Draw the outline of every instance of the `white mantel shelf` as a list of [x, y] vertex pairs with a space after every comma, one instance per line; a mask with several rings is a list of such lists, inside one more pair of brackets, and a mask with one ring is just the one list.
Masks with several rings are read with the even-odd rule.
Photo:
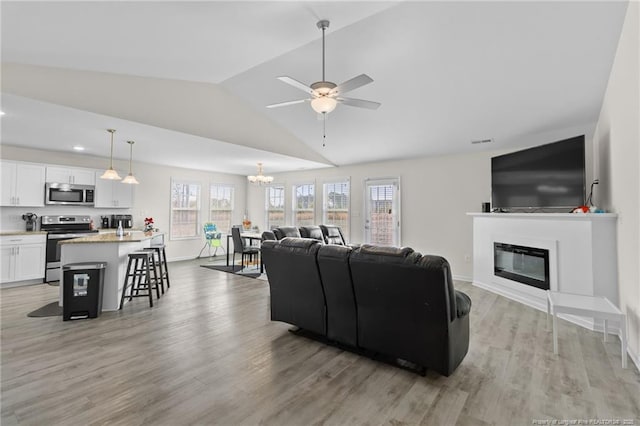
[[[549, 251], [550, 284], [551, 290], [566, 293], [606, 297], [619, 308], [617, 281], [617, 256], [616, 233], [618, 213], [477, 213], [467, 213], [473, 220], [474, 245], [473, 254], [473, 284], [477, 286], [546, 312], [546, 291], [497, 276], [494, 272], [494, 243], [499, 242], [510, 244], [541, 248]], [[572, 316], [565, 318], [588, 328], [597, 330], [600, 326], [591, 319]]]
[[602, 220], [614, 220], [618, 217], [617, 213], [539, 213], [490, 213], [468, 212], [467, 216], [507, 219], [520, 219], [524, 218], [547, 219], [560, 220], [564, 219], [569, 220], [587, 220], [591, 221]]

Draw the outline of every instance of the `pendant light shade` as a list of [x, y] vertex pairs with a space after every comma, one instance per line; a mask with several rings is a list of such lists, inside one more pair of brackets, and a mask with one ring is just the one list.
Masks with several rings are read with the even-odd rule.
[[116, 180], [118, 180], [122, 179], [118, 174], [113, 168], [113, 134], [114, 134], [116, 130], [112, 129], [107, 129], [107, 130], [111, 135], [111, 144], [110, 161], [110, 165], [108, 169], [100, 176], [101, 179]]
[[139, 183], [132, 173], [132, 150], [133, 144], [136, 142], [132, 141], [127, 141], [127, 142], [130, 146], [130, 153], [129, 170], [129, 174], [122, 181], [122, 183], [129, 184], [139, 184]]

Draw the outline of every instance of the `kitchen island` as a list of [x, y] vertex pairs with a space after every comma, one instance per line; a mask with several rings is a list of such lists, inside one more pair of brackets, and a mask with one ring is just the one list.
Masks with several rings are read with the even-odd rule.
[[[94, 234], [90, 236], [61, 241], [61, 265], [85, 262], [106, 262], [103, 292], [102, 311], [114, 311], [120, 309], [120, 302], [121, 292], [124, 286], [124, 281], [129, 253], [149, 247], [151, 244], [162, 243], [164, 239], [164, 233], [146, 233], [138, 231], [126, 232], [124, 236], [119, 237], [114, 233]], [[63, 298], [64, 278], [61, 272], [60, 293], [59, 305], [63, 306]]]

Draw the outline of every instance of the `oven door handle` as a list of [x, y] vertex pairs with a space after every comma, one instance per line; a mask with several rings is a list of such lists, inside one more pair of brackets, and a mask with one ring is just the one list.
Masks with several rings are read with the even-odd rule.
[[78, 238], [86, 235], [84, 234], [48, 234], [48, 239], [51, 240], [67, 239], [74, 238]]

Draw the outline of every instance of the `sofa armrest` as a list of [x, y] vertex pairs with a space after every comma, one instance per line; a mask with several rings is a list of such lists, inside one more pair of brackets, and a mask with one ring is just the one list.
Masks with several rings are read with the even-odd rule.
[[456, 314], [457, 318], [461, 318], [469, 314], [472, 303], [468, 295], [460, 291], [456, 290], [455, 289], [456, 309]]

